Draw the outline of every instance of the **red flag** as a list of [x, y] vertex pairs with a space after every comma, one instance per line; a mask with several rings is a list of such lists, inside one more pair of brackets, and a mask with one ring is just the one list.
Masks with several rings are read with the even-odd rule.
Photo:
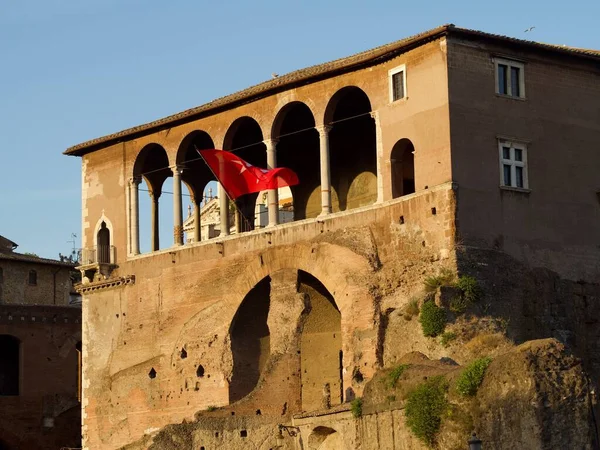
[[299, 181], [295, 172], [287, 168], [263, 169], [253, 166], [230, 152], [221, 150], [212, 149], [208, 150], [197, 150], [204, 159], [226, 191], [232, 200], [234, 200], [242, 195], [287, 186], [297, 185]]

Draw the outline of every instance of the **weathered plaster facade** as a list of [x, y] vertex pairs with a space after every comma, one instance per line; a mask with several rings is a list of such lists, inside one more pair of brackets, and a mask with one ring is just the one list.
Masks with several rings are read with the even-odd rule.
[[[184, 437], [172, 432], [173, 448], [214, 448], [227, 440], [229, 448], [274, 448], [278, 426], [297, 419], [307, 448], [352, 448], [379, 426], [396, 428], [402, 414], [392, 411], [361, 420], [362, 432], [343, 434], [344, 427], [352, 427], [345, 403], [361, 395], [368, 380], [403, 353], [414, 350], [442, 357], [445, 350], [407, 332], [410, 328], [390, 313], [403, 308], [420, 291], [423, 277], [442, 267], [479, 274], [492, 292], [496, 273], [482, 271], [499, 251], [514, 269], [522, 266], [526, 280], [535, 280], [537, 267], [553, 273], [556, 279], [583, 280], [591, 293], [600, 279], [598, 239], [599, 205], [592, 167], [599, 161], [593, 150], [600, 140], [598, 53], [523, 42], [447, 26], [359, 55], [290, 74], [195, 109], [70, 148], [66, 153], [83, 157], [83, 247], [98, 249], [101, 244], [113, 248], [110, 258], [89, 263], [82, 287], [84, 311], [83, 435], [85, 448], [146, 448], [157, 431], [169, 424], [195, 420], [202, 432]], [[211, 175], [194, 154], [194, 147], [230, 149], [257, 166], [289, 166], [300, 176], [301, 184], [292, 190], [295, 222], [254, 230], [239, 225], [239, 234], [182, 244], [183, 227], [180, 195], [174, 196], [174, 245], [157, 242], [157, 211], [163, 189], [179, 194], [182, 183], [188, 185], [196, 206]], [[590, 343], [599, 332], [594, 324], [582, 334], [575, 323], [560, 323], [561, 328], [535, 329], [547, 311], [543, 308], [531, 312], [526, 326], [512, 329], [516, 341], [569, 332], [587, 337], [572, 344], [598, 382], [598, 349]], [[516, 139], [528, 144], [528, 188], [501, 188], [498, 139]], [[526, 98], [510, 98], [495, 94], [495, 55], [525, 62]], [[152, 252], [140, 254], [138, 184], [144, 178], [154, 199]], [[391, 102], [390, 72], [404, 65], [405, 97]], [[529, 302], [508, 300], [494, 311], [510, 320], [521, 318]], [[419, 448], [411, 439], [392, 436], [389, 448]], [[227, 201], [220, 192], [221, 230], [229, 230]], [[310, 411], [338, 411], [321, 426]], [[554, 292], [544, 301], [564, 305], [570, 297]], [[445, 352], [461, 364], [469, 359], [457, 349]], [[567, 116], [562, 111], [572, 97], [582, 100]], [[251, 200], [237, 203], [243, 214], [254, 207]], [[594, 309], [599, 299], [592, 293], [584, 307]], [[563, 205], [574, 219], [559, 220]], [[300, 445], [298, 435], [283, 446]], [[576, 75], [581, 84], [563, 80]], [[403, 337], [390, 345], [390, 336]]]

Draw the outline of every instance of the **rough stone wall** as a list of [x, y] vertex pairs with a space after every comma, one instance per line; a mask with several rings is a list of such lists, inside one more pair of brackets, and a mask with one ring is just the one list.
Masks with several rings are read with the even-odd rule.
[[[452, 179], [460, 185], [458, 218], [460, 225], [460, 238], [464, 244], [502, 250], [533, 267], [545, 267], [570, 280], [600, 281], [600, 229], [597, 225], [600, 219], [599, 187], [597, 178], [598, 154], [596, 150], [600, 139], [600, 118], [597, 106], [600, 102], [600, 72], [597, 66], [575, 58], [500, 46], [489, 42], [476, 42], [450, 37], [448, 41], [448, 69], [452, 155]], [[527, 167], [530, 191], [502, 190], [500, 186], [498, 137], [527, 144]], [[525, 62], [524, 73], [526, 99], [515, 99], [495, 94], [495, 78], [493, 58], [499, 55]]]
[[505, 327], [507, 336], [518, 344], [527, 340], [553, 337], [563, 343], [577, 356], [582, 359], [585, 368], [596, 386], [600, 386], [600, 285], [582, 280], [576, 281], [563, 278], [555, 272], [544, 268], [529, 267], [503, 252], [488, 249], [464, 248], [457, 255], [459, 269], [464, 273], [470, 273], [482, 283], [485, 295], [480, 312], [501, 319]]
[[[75, 345], [81, 341], [81, 309], [72, 307], [0, 305], [0, 335], [12, 335], [20, 340], [19, 396], [0, 396], [0, 442], [5, 444], [11, 449], [44, 450], [55, 450], [64, 446], [77, 447], [81, 445], [81, 411], [78, 399], [78, 353]], [[43, 427], [43, 418], [53, 420], [53, 427]]]
[[[379, 277], [394, 276], [394, 282], [410, 288], [422, 276], [424, 267], [442, 261], [451, 264], [452, 220], [455, 205], [452, 185], [448, 184], [378, 206], [337, 214], [322, 220], [309, 220], [228, 238], [218, 242], [207, 242], [136, 258], [120, 265], [115, 276], [135, 274], [136, 284], [84, 294], [84, 444], [86, 448], [118, 448], [166, 425], [192, 419], [196, 411], [229, 405], [229, 386], [234, 368], [231, 350], [231, 324], [240, 305], [254, 287], [267, 276], [272, 277], [268, 320], [270, 354], [255, 390], [241, 401], [208, 414], [219, 416], [257, 416], [276, 422], [302, 410], [301, 337], [303, 328], [310, 313], [312, 292], [302, 288], [301, 271], [315, 277], [332, 297], [341, 316], [342, 380], [345, 400], [361, 394], [364, 384], [380, 364], [381, 346]], [[198, 365], [203, 365], [203, 376], [197, 376]], [[333, 400], [335, 387], [330, 385]]]
[[[0, 281], [0, 303], [11, 304], [50, 305], [57, 305], [61, 306], [68, 305], [72, 283], [70, 277], [71, 269], [67, 267], [56, 266], [11, 260], [0, 260], [0, 267], [2, 274]], [[37, 274], [37, 284], [29, 285], [29, 270], [35, 270]]]

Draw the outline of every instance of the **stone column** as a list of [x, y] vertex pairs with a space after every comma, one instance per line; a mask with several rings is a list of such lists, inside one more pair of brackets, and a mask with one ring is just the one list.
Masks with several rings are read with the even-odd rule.
[[330, 158], [329, 155], [329, 132], [332, 127], [330, 126], [325, 125], [317, 127], [320, 138], [320, 164], [321, 186], [321, 200], [322, 210], [320, 216], [332, 213], [331, 196]]
[[[268, 216], [269, 222], [268, 226], [276, 226], [279, 222], [279, 206], [278, 189], [268, 190]], [[276, 147], [278, 140], [274, 139], [269, 139], [264, 141], [267, 150], [267, 163], [268, 169], [273, 169], [277, 167], [277, 160]]]
[[220, 235], [222, 236], [229, 235], [229, 229], [228, 198], [224, 188], [219, 182], [218, 185], [218, 195], [219, 199], [220, 219]]
[[156, 194], [150, 190], [151, 204], [151, 251], [158, 251], [160, 247], [159, 242], [159, 200], [160, 194]]
[[371, 112], [371, 116], [374, 120], [375, 124], [376, 148], [376, 165], [377, 187], [377, 198], [376, 203], [380, 203], [383, 202], [383, 169], [382, 171], [383, 163], [383, 145], [381, 128], [378, 111]]
[[134, 177], [130, 179], [130, 220], [131, 252], [134, 256], [140, 254], [139, 247], [140, 249], [139, 240], [139, 191], [138, 187], [141, 182], [141, 177]]
[[194, 221], [194, 234], [193, 238], [194, 242], [201, 242], [201, 234], [200, 211], [202, 200], [203, 193], [199, 196], [195, 194], [193, 199], [194, 205], [193, 217]]
[[172, 166], [173, 180], [173, 194], [174, 216], [173, 220], [174, 226], [174, 244], [179, 246], [183, 244], [183, 231], [182, 206], [181, 183], [181, 170], [176, 166]]

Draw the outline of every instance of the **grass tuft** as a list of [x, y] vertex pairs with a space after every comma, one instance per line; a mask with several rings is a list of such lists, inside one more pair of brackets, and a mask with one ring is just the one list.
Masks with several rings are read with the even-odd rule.
[[391, 371], [388, 375], [388, 385], [390, 388], [394, 388], [396, 384], [402, 375], [410, 366], [410, 364], [400, 364], [391, 370]]
[[351, 411], [352, 415], [356, 418], [360, 418], [362, 415], [362, 409], [363, 401], [361, 398], [357, 398], [351, 401]]
[[483, 381], [487, 369], [492, 360], [490, 357], [485, 357], [476, 360], [469, 364], [463, 371], [457, 380], [456, 387], [458, 392], [463, 396], [475, 396], [479, 387]]
[[453, 341], [457, 338], [457, 334], [453, 332], [444, 332], [441, 336], [440, 341], [441, 345], [445, 348], [447, 348], [450, 344]]
[[439, 287], [444, 286], [449, 286], [453, 285], [455, 278], [454, 272], [447, 268], [442, 268], [437, 275], [430, 276], [425, 278], [424, 283], [424, 288], [426, 292], [435, 292]]

